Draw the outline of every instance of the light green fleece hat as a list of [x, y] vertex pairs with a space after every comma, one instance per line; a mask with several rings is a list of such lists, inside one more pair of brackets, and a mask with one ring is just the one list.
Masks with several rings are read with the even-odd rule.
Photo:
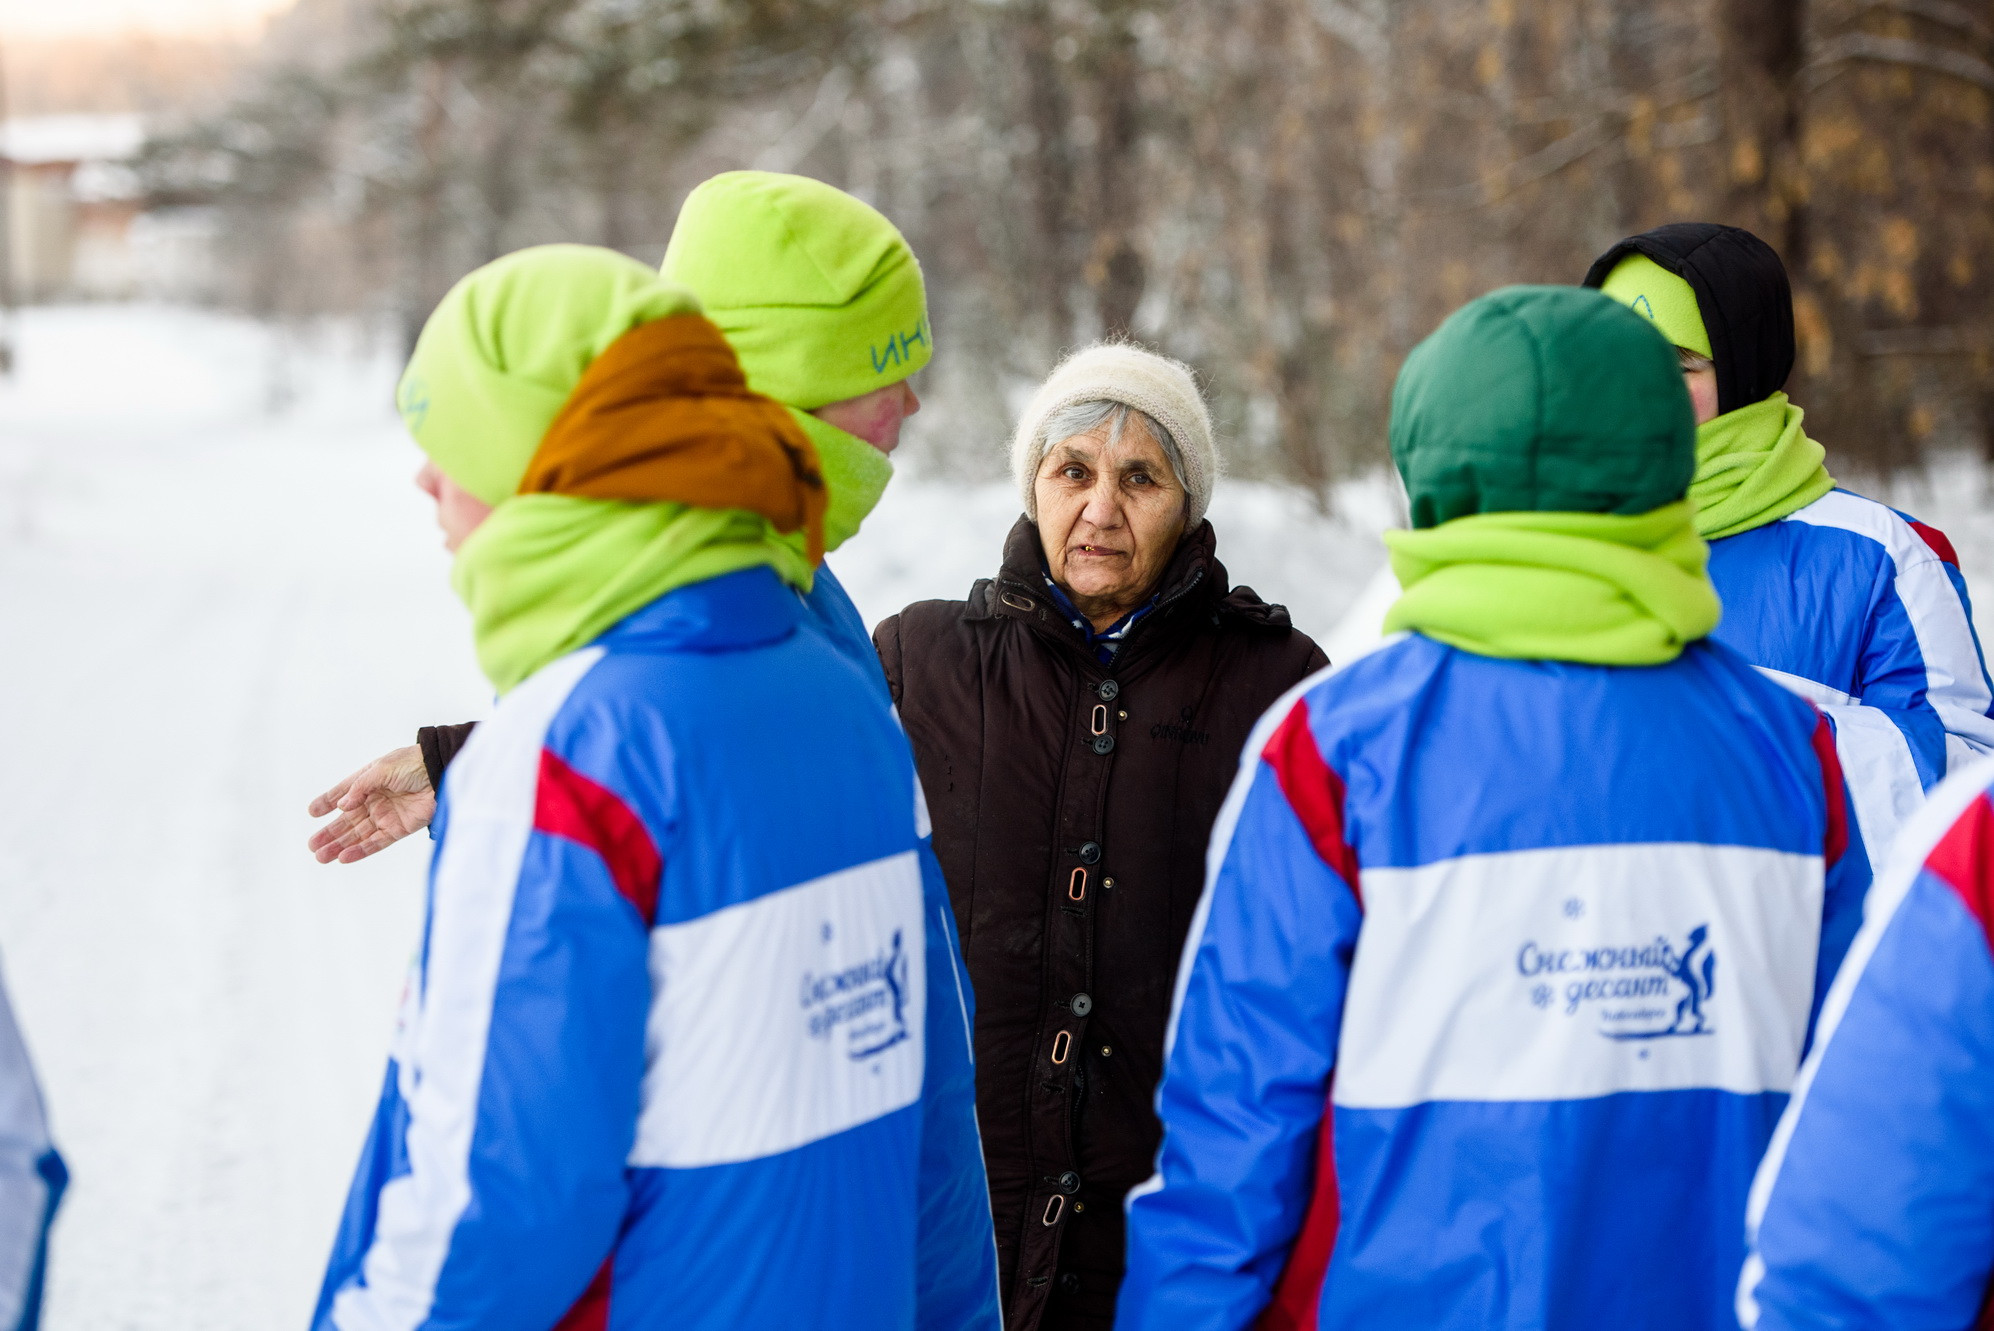
[[1599, 289], [1652, 322], [1673, 344], [1712, 359], [1711, 344], [1693, 288], [1684, 278], [1663, 268], [1645, 254], [1633, 253], [1620, 260]]
[[689, 194], [677, 221], [660, 270], [665, 279], [694, 293], [735, 350], [752, 389], [805, 412], [897, 383], [925, 366], [933, 352], [919, 262], [897, 228], [875, 209], [839, 189], [806, 177], [760, 171], [735, 171], [712, 177]]
[[458, 485], [493, 507], [514, 494], [545, 433], [590, 364], [617, 339], [636, 326], [673, 315], [700, 312], [697, 299], [640, 262], [611, 250], [585, 245], [545, 245], [522, 250], [476, 269], [451, 288], [427, 321], [399, 385], [396, 401], [405, 425], [425, 453]]

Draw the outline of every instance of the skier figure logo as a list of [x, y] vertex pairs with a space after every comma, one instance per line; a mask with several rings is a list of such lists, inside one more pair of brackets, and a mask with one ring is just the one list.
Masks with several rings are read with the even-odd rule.
[[[1671, 975], [1686, 986], [1687, 994], [1678, 1002], [1673, 1023], [1666, 1034], [1685, 1035], [1703, 1034], [1709, 1030], [1702, 1005], [1714, 996], [1715, 953], [1708, 945], [1708, 925], [1699, 925], [1690, 931], [1687, 947], [1668, 968]], [[1686, 1016], [1694, 1023], [1688, 1029], [1684, 1025]]]
[[850, 1050], [849, 1057], [855, 1060], [866, 1059], [877, 1055], [909, 1038], [909, 1033], [905, 1020], [905, 987], [908, 976], [908, 960], [904, 954], [901, 931], [896, 929], [892, 936], [890, 954], [881, 968], [879, 977], [890, 997], [891, 1015], [883, 1033], [879, 1037]]

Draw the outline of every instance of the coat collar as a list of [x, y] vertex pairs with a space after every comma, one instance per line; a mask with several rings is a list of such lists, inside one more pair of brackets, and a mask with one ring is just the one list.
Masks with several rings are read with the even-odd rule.
[[805, 615], [802, 599], [766, 566], [755, 566], [687, 585], [666, 593], [618, 623], [598, 640], [615, 648], [638, 651], [726, 651], [743, 649], [782, 640], [794, 632]]
[[[1286, 611], [1263, 605], [1248, 589], [1231, 594], [1225, 570], [1215, 555], [1216, 537], [1208, 519], [1186, 534], [1159, 579], [1156, 608], [1132, 628], [1117, 661], [1179, 631], [1166, 631], [1164, 625], [1197, 625], [1219, 612], [1252, 607], [1277, 613], [1286, 628]], [[996, 579], [980, 583], [969, 604], [967, 619], [1008, 618], [1018, 620], [1043, 636], [1067, 644], [1094, 663], [1084, 635], [1073, 627], [1047, 596], [1042, 575], [1042, 546], [1036, 523], [1022, 516], [1006, 538], [1002, 565]]]

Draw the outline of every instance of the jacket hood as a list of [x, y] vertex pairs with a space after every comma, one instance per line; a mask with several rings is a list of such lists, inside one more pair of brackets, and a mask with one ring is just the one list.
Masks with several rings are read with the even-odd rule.
[[1746, 230], [1713, 223], [1675, 223], [1623, 239], [1594, 261], [1584, 280], [1585, 287], [1600, 288], [1624, 258], [1638, 253], [1686, 281], [1693, 290], [1716, 368], [1720, 415], [1761, 401], [1782, 390], [1794, 364], [1796, 349], [1791, 291], [1784, 265], [1771, 246]]
[[1474, 514], [1537, 511], [1635, 515], [1682, 499], [1695, 469], [1695, 425], [1676, 355], [1649, 322], [1609, 297], [1577, 287], [1505, 287], [1459, 309], [1410, 353], [1394, 388], [1389, 433], [1391, 454], [1406, 483], [1413, 527], [1422, 529]]

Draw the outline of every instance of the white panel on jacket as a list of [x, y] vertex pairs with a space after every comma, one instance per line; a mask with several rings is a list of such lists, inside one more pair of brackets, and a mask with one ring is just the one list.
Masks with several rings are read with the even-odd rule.
[[1572, 1100], [1632, 1091], [1714, 1088], [1746, 1094], [1789, 1089], [1796, 1072], [1813, 994], [1823, 892], [1821, 857], [1739, 846], [1659, 843], [1566, 847], [1474, 855], [1411, 869], [1365, 868], [1365, 913], [1346, 1002], [1334, 1101], [1349, 1108], [1396, 1108], [1434, 1101]]
[[635, 1167], [691, 1168], [770, 1157], [864, 1124], [917, 1102], [923, 1081], [926, 956], [921, 873], [916, 853], [909, 850], [652, 932], [650, 964], [654, 996], [647, 1034], [647, 1065], [637, 1137], [628, 1162]]
[[533, 826], [541, 756], [547, 731], [576, 686], [604, 653], [593, 646], [550, 663], [506, 696], [489, 719], [479, 725], [445, 775], [449, 822], [433, 874], [427, 967], [404, 1000], [395, 1046], [399, 1087], [411, 1113], [406, 1139], [410, 1171], [382, 1186], [374, 1241], [363, 1260], [364, 1283], [347, 1285], [335, 1298], [332, 1320], [340, 1327], [373, 1331], [411, 1331], [427, 1319], [455, 1228], [472, 1197], [469, 1168], [493, 1005], [521, 867]]

